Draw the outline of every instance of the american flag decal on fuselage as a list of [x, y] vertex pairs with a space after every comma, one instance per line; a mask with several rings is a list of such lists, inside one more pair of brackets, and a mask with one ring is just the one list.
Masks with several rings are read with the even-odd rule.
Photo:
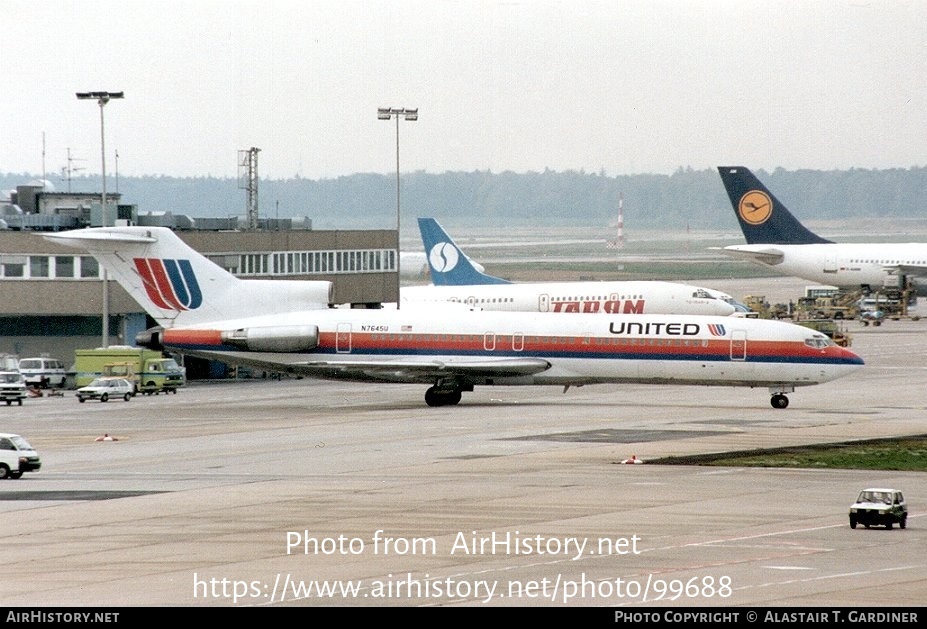
[[202, 305], [202, 294], [189, 260], [185, 259], [133, 258], [137, 270], [142, 279], [147, 295], [156, 306], [163, 309], [182, 311], [196, 309]]

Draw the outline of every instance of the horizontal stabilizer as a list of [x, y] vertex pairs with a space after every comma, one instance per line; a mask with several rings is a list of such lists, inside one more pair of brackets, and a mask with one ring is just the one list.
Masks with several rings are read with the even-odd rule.
[[777, 265], [782, 263], [784, 259], [784, 254], [782, 250], [773, 247], [753, 248], [749, 248], [738, 246], [730, 246], [722, 248], [711, 248], [719, 251], [724, 254], [733, 258], [746, 260], [772, 266]]

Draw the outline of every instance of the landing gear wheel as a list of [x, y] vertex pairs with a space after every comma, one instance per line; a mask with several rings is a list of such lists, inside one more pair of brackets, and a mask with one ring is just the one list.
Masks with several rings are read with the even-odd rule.
[[771, 399], [771, 404], [773, 408], [782, 409], [786, 408], [789, 403], [787, 396], [783, 394], [774, 394]]
[[447, 391], [439, 391], [432, 387], [426, 391], [425, 397], [426, 405], [434, 407], [448, 405], [454, 405], [458, 404], [462, 396], [461, 391], [457, 390]]

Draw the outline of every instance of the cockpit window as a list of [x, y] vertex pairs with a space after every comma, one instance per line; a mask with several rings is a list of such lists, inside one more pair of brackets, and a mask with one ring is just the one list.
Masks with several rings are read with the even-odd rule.
[[807, 346], [818, 349], [821, 349], [835, 344], [833, 340], [825, 336], [817, 336], [813, 337], [805, 338], [804, 342]]

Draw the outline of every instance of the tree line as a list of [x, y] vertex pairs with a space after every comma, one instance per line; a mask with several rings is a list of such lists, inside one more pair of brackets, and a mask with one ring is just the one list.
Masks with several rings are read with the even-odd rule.
[[[671, 225], [678, 228], [736, 230], [738, 226], [717, 170], [681, 168], [669, 175], [643, 174], [609, 176], [581, 171], [516, 173], [487, 171], [431, 173], [415, 172], [400, 174], [400, 208], [404, 233], [418, 216], [433, 216], [448, 228], [541, 226], [572, 227], [615, 225], [622, 196], [624, 222], [646, 230]], [[794, 170], [753, 171], [770, 190], [803, 221], [834, 221], [877, 218], [922, 218], [927, 216], [927, 167], [913, 167], [908, 169]], [[309, 218], [316, 229], [390, 229], [396, 224], [396, 175], [361, 173], [329, 179], [262, 179], [258, 181], [259, 216], [266, 218]], [[165, 176], [119, 177], [116, 185], [107, 177], [108, 190], [120, 193], [122, 203], [136, 205], [140, 214], [166, 212], [193, 217], [228, 217], [246, 215], [246, 193], [237, 179], [209, 177], [173, 177]], [[0, 173], [0, 185], [5, 192], [40, 178], [34, 174]], [[73, 177], [68, 184], [73, 192], [100, 192], [100, 176]], [[50, 181], [57, 191], [68, 190], [63, 182]]]

